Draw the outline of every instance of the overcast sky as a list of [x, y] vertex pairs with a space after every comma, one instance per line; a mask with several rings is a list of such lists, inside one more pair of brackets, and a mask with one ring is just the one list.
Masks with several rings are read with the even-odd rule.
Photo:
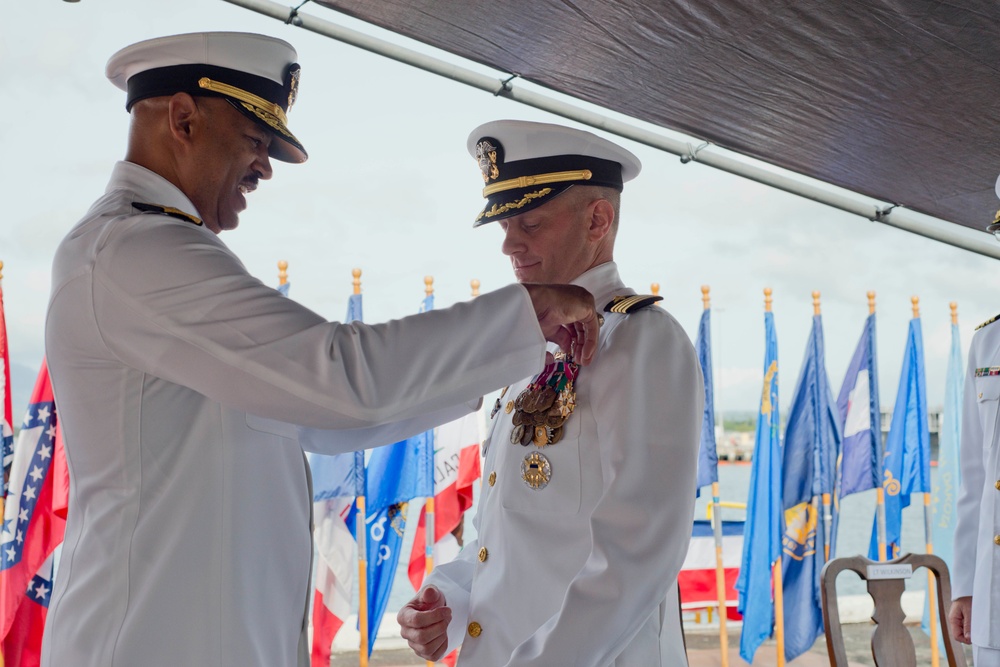
[[[222, 235], [252, 273], [267, 283], [277, 284], [277, 261], [288, 260], [292, 297], [330, 319], [343, 318], [354, 266], [362, 269], [365, 320], [375, 323], [417, 311], [427, 275], [434, 276], [438, 308], [469, 297], [471, 278], [479, 279], [485, 292], [513, 281], [508, 261], [500, 252], [501, 232], [494, 224], [473, 230], [471, 223], [482, 206], [480, 173], [465, 149], [467, 134], [479, 124], [499, 117], [572, 123], [291, 26], [219, 0], [87, 0], [74, 4], [52, 1], [7, 3], [0, 10], [0, 99], [5, 110], [0, 128], [0, 181], [5, 209], [0, 228], [0, 258], [12, 365], [35, 372], [43, 354], [43, 332], [51, 259], [59, 240], [103, 192], [112, 164], [123, 156], [128, 122], [122, 94], [103, 77], [109, 55], [140, 39], [205, 30], [255, 31], [286, 39], [297, 48], [302, 69], [301, 89], [288, 123], [311, 154], [306, 165], [275, 164], [274, 177], [251, 195], [239, 229]], [[884, 409], [893, 406], [913, 294], [919, 296], [925, 341], [929, 405], [941, 405], [950, 332], [949, 301], [958, 301], [964, 359], [975, 326], [1000, 311], [998, 262], [839, 211], [624, 140], [617, 140], [639, 156], [645, 168], [625, 189], [616, 258], [625, 281], [641, 293], [658, 281], [666, 306], [694, 339], [702, 307], [700, 285], [711, 285], [717, 409], [757, 409], [763, 362], [763, 287], [772, 287], [778, 336], [782, 408], [789, 404], [812, 320], [812, 290], [821, 291], [827, 368], [836, 395], [867, 314], [867, 290], [877, 291], [881, 397]], [[363, 25], [315, 4], [302, 11], [358, 29]], [[372, 27], [379, 37], [402, 41]], [[25, 407], [15, 404], [15, 422]], [[15, 387], [18, 396], [31, 387]]]

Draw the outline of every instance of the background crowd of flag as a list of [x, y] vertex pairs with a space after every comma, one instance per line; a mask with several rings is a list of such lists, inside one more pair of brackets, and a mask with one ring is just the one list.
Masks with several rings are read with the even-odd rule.
[[[963, 375], [956, 308], [952, 303], [952, 332], [936, 476], [932, 489], [923, 345], [918, 303], [914, 296], [891, 425], [883, 447], [880, 429], [874, 294], [869, 292], [869, 313], [836, 401], [826, 372], [819, 293], [815, 293], [811, 329], [783, 434], [779, 414], [779, 367], [770, 289], [765, 290], [763, 379], [745, 521], [721, 521], [715, 433], [709, 289], [702, 287], [704, 309], [695, 343], [705, 380], [706, 401], [699, 456], [698, 489], [711, 485], [713, 519], [693, 521], [691, 546], [679, 581], [685, 606], [719, 607], [731, 618], [742, 618], [740, 656], [749, 663], [765, 639], [776, 638], [779, 665], [809, 650], [823, 631], [819, 572], [835, 554], [840, 500], [850, 494], [875, 488], [877, 507], [868, 556], [877, 561], [900, 556], [902, 513], [914, 494], [924, 494], [925, 545], [905, 545], [908, 551], [934, 550], [950, 564], [959, 477], [958, 454]], [[481, 411], [426, 433], [364, 453], [310, 457], [314, 486], [315, 543], [318, 554], [313, 605], [312, 667], [329, 667], [334, 638], [352, 611], [351, 590], [363, 591], [358, 600], [359, 662], [366, 666], [387, 603], [400, 556], [411, 501], [423, 501], [406, 572], [415, 590], [434, 565], [453, 559], [462, 546], [463, 513], [473, 505], [473, 489], [480, 476], [480, 444], [486, 425]], [[70, 483], [56, 409], [44, 360], [16, 441], [13, 430], [8, 347], [0, 281], [0, 442], [4, 471], [0, 544], [0, 665], [38, 666], [44, 619], [53, 584], [53, 553], [63, 538]], [[356, 268], [345, 322], [362, 321], [361, 271]], [[278, 290], [288, 297], [287, 263], [281, 261]], [[428, 277], [421, 311], [433, 309], [432, 280]], [[924, 611], [924, 626], [936, 650], [933, 615]], [[726, 623], [720, 622], [720, 650], [727, 665]]]

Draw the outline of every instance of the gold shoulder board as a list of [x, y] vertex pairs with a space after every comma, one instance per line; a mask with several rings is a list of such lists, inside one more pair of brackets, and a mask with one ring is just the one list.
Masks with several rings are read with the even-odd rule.
[[133, 202], [132, 206], [137, 209], [145, 213], [157, 213], [180, 219], [200, 226], [203, 224], [202, 220], [176, 208], [137, 202]]
[[975, 330], [977, 331], [998, 320], [1000, 320], [1000, 314], [990, 319], [977, 326]]
[[614, 299], [604, 307], [604, 311], [611, 313], [628, 314], [647, 307], [663, 299], [663, 297], [655, 295], [625, 295], [612, 297]]

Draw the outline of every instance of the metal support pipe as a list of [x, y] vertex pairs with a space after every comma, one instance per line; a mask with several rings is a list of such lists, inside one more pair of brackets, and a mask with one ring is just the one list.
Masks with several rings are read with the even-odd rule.
[[817, 180], [785, 175], [732, 156], [704, 142], [684, 142], [590, 111], [535, 92], [514, 87], [510, 78], [502, 80], [470, 70], [331, 22], [298, 12], [271, 0], [224, 0], [230, 3], [446, 78], [583, 124], [679, 156], [683, 162], [696, 162], [881, 223], [979, 254], [1000, 259], [1000, 245], [988, 235], [955, 223], [890, 204], [879, 205], [860, 195], [853, 194]]

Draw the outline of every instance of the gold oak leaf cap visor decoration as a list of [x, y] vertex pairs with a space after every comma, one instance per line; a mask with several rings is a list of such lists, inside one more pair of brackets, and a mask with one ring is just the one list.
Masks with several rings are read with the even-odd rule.
[[127, 92], [126, 111], [139, 100], [183, 92], [196, 96], [211, 96], [225, 98], [233, 107], [271, 133], [275, 140], [270, 143], [269, 156], [279, 161], [301, 163], [308, 157], [304, 147], [288, 128], [287, 113], [294, 103], [298, 90], [300, 70], [295, 49], [285, 41], [260, 34], [227, 32], [209, 32], [169, 36], [147, 40], [123, 48], [110, 58], [106, 67], [106, 77], [119, 88]]
[[641, 169], [641, 163], [635, 155], [614, 143], [587, 131], [552, 124], [514, 120], [498, 120], [481, 125], [470, 133], [467, 143], [468, 152], [477, 160], [484, 182], [483, 194], [487, 204], [474, 223], [474, 227], [529, 211], [545, 203], [574, 185], [602, 186], [621, 191], [624, 183], [635, 177]]

